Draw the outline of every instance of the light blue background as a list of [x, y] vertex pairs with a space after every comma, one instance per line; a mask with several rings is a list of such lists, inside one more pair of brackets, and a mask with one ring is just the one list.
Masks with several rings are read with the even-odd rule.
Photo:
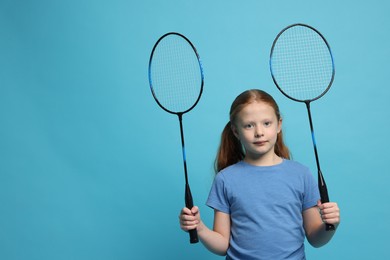
[[278, 92], [271, 79], [268, 66], [269, 49], [276, 34], [287, 25], [298, 22], [310, 24], [320, 30], [331, 44], [336, 64], [336, 76], [332, 90], [325, 96], [311, 105], [322, 169], [328, 184], [331, 199], [338, 202], [342, 213], [342, 223], [332, 242], [319, 250], [307, 246], [307, 259], [389, 259], [390, 210], [388, 200], [390, 196], [388, 163], [389, 159], [389, 86], [390, 6], [387, 1], [324, 1], [196, 0], [137, 1], [47, 0], [34, 1], [0, 0], [0, 260], [90, 259], [222, 259], [210, 253], [200, 244], [189, 245], [187, 234], [180, 230], [177, 216], [183, 205], [184, 184], [178, 122], [176, 117], [163, 111], [155, 104], [148, 86], [147, 69], [150, 52], [156, 40], [169, 30], [183, 33], [193, 41], [201, 56], [205, 73], [204, 93], [198, 106], [184, 117], [189, 174], [195, 203], [200, 206], [204, 221], [211, 227], [213, 211], [204, 205], [213, 177], [212, 166], [221, 131], [228, 118], [229, 106], [236, 95], [248, 88], [262, 88], [272, 94], [279, 103], [284, 119], [285, 137], [295, 159], [316, 170], [305, 106], [288, 100]]

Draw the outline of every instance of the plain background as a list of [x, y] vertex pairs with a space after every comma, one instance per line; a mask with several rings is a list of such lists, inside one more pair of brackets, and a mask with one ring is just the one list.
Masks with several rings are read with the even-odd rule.
[[306, 245], [307, 259], [389, 259], [388, 243], [390, 230], [388, 150], [389, 116], [389, 86], [390, 6], [387, 1], [299, 1], [168, 0], [164, 1], [86, 0], [40, 0], [36, 1], [0, 0], [0, 259], [8, 260], [161, 259], [223, 259], [210, 253], [201, 244], [189, 245], [188, 235], [179, 229], [178, 214], [184, 203], [184, 185], [178, 121], [176, 117], [161, 110], [155, 103], [150, 93], [147, 76], [148, 61], [153, 44], [162, 34], [172, 31], [183, 33], [196, 45], [204, 65], [205, 83], [202, 99], [196, 108], [184, 116], [184, 123], [190, 180], [195, 202], [200, 207], [204, 221], [211, 227], [213, 211], [204, 205], [213, 179], [213, 163], [221, 132], [228, 119], [229, 107], [235, 96], [248, 88], [261, 88], [272, 94], [279, 104], [284, 118], [284, 134], [295, 160], [308, 165], [315, 173], [315, 165], [306, 111], [303, 104], [292, 102], [279, 93], [273, 84], [268, 67], [269, 52], [274, 38], [281, 29], [290, 24], [300, 22], [312, 25], [323, 33], [332, 47], [336, 66], [336, 77], [331, 90], [321, 99], [311, 105], [322, 169], [328, 184], [331, 200], [338, 202], [342, 213], [342, 223], [334, 239], [325, 247], [316, 249]]

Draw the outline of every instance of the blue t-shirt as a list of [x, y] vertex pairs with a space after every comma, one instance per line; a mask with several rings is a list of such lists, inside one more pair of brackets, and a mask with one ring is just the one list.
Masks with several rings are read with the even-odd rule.
[[230, 244], [226, 259], [305, 259], [304, 244], [305, 235], [303, 225], [302, 212], [307, 209], [316, 205], [319, 198], [319, 192], [313, 176], [308, 168], [296, 162], [284, 159], [282, 163], [272, 166], [254, 166], [242, 161], [226, 168], [216, 175], [206, 204], [212, 208], [231, 215], [231, 229]]

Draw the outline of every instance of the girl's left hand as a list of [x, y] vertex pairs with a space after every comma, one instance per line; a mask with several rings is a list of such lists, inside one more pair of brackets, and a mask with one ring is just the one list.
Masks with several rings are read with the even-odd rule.
[[321, 217], [324, 223], [337, 225], [338, 224], [340, 223], [340, 210], [336, 202], [330, 202], [324, 203], [322, 204], [320, 200], [319, 200], [317, 204], [317, 207], [318, 205], [320, 211]]

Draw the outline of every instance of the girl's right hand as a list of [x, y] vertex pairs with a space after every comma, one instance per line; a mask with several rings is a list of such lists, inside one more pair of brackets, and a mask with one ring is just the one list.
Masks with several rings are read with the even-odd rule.
[[200, 215], [199, 208], [196, 206], [194, 206], [191, 210], [187, 208], [186, 207], [181, 210], [179, 217], [180, 226], [182, 230], [187, 231], [194, 229], [196, 229], [201, 221], [200, 220]]

